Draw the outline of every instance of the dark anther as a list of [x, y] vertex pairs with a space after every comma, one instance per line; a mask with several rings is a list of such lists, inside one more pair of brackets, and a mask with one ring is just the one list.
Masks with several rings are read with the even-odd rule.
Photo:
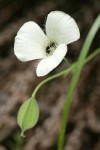
[[49, 55], [50, 53], [51, 50], [49, 50], [53, 47], [55, 47], [55, 45], [56, 44], [52, 43], [48, 46], [47, 45], [46, 51]]
[[50, 52], [50, 46], [47, 46], [46, 51], [49, 55]]

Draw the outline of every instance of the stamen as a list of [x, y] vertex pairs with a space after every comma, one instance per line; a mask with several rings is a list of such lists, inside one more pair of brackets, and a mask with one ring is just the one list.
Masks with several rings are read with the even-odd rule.
[[52, 54], [52, 50], [53, 52], [55, 48], [56, 50], [56, 44], [55, 43], [51, 43], [48, 47], [47, 45], [46, 52], [48, 54]]

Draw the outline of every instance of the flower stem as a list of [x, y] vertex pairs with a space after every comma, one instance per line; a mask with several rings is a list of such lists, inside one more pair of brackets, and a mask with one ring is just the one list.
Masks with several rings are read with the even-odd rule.
[[76, 66], [75, 65], [71, 65], [69, 68], [63, 71], [61, 71], [61, 72], [51, 76], [52, 77], [49, 77], [38, 84], [38, 85], [33, 92], [32, 97], [36, 97], [35, 96], [37, 92], [40, 88], [41, 87], [46, 83], [52, 80], [61, 76], [65, 74], [67, 75], [71, 70], [74, 70], [72, 69]]
[[[35, 89], [32, 94], [32, 97], [35, 97], [36, 95], [36, 94], [41, 87], [46, 83], [61, 76], [66, 75], [67, 76], [70, 72], [74, 70], [77, 64], [77, 62], [73, 63], [75, 64], [70, 65], [70, 67], [63, 71], [61, 71], [61, 72], [51, 76], [52, 77], [49, 77], [46, 79], [40, 82]], [[96, 49], [93, 53], [88, 56], [84, 62], [84, 64], [85, 64], [95, 57], [96, 55], [100, 53], [100, 48], [99, 48], [97, 49]]]
[[[83, 46], [78, 60], [75, 67], [76, 67], [75, 71], [73, 75], [69, 89], [67, 94], [65, 103], [63, 112], [62, 116], [61, 127], [59, 135], [58, 144], [58, 150], [63, 150], [64, 140], [65, 133], [66, 129], [66, 127], [68, 120], [68, 116], [72, 100], [73, 94], [77, 84], [78, 80], [80, 76], [80, 74], [85, 62], [85, 58], [88, 52], [90, 47], [95, 35], [97, 32], [100, 26], [100, 16], [98, 16], [91, 29], [90, 30], [90, 31], [87, 37]], [[91, 56], [90, 56], [87, 61], [91, 59]], [[99, 47], [99, 51], [100, 53], [100, 49]]]
[[69, 59], [64, 58], [64, 60], [69, 68], [70, 64], [68, 60]]

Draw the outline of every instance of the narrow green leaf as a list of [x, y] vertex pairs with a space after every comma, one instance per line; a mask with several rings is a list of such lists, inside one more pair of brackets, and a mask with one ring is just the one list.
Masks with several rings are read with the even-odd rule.
[[72, 100], [73, 94], [79, 78], [80, 76], [80, 74], [85, 63], [84, 63], [90, 47], [93, 41], [94, 37], [95, 36], [97, 32], [100, 27], [100, 16], [99, 14], [95, 21], [92, 27], [89, 32], [84, 44], [81, 51], [78, 61], [76, 65], [76, 69], [73, 75], [69, 89], [67, 94], [65, 103], [62, 117], [61, 127], [59, 135], [58, 144], [58, 149], [56, 150], [63, 150], [64, 140], [65, 133], [66, 129], [66, 127], [68, 120], [68, 116]]
[[20, 127], [22, 131], [21, 136], [24, 136], [24, 132], [29, 129], [35, 126], [38, 120], [39, 116], [39, 109], [38, 105], [36, 101], [32, 96], [31, 98], [23, 103], [19, 110], [17, 119], [18, 123], [18, 124]]

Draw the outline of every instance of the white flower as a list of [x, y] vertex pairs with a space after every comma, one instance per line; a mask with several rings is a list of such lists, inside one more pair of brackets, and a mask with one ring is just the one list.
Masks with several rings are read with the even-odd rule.
[[15, 38], [14, 48], [14, 52], [18, 59], [22, 61], [27, 61], [37, 59], [41, 59], [37, 67], [36, 72], [37, 76], [43, 76], [47, 74], [59, 65], [65, 56], [67, 52], [67, 47], [66, 45], [79, 39], [80, 35], [79, 29], [76, 23], [73, 18], [72, 19], [69, 15], [59, 11], [53, 11], [49, 13], [47, 17], [45, 28], [46, 36], [44, 33], [41, 29], [35, 22], [31, 21], [28, 22], [23, 25], [19, 30], [16, 37]]

